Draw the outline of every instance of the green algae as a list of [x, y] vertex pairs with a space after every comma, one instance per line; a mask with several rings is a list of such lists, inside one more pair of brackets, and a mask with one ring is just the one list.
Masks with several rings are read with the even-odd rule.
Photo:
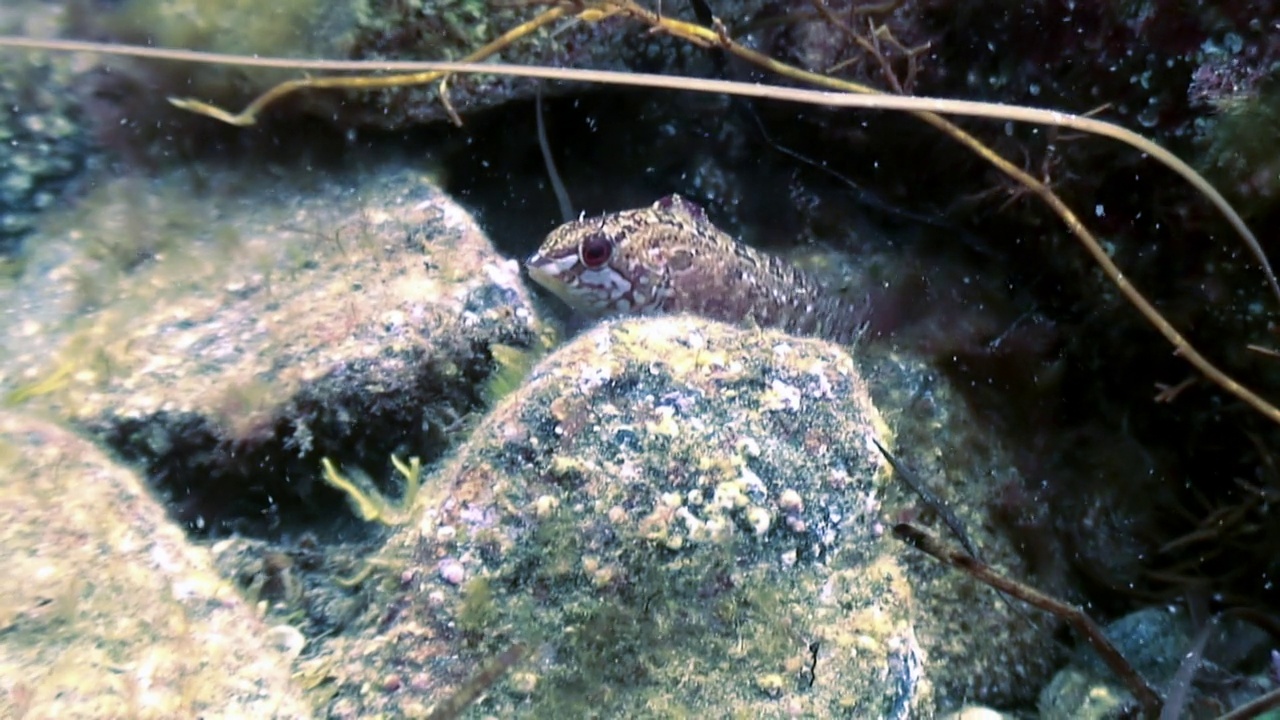
[[69, 385], [72, 375], [77, 369], [76, 365], [68, 361], [64, 361], [56, 366], [45, 376], [32, 382], [21, 385], [4, 395], [3, 405], [11, 407], [21, 405], [34, 398], [52, 394], [65, 388]]
[[101, 29], [115, 36], [129, 38], [145, 31], [153, 45], [165, 47], [198, 49], [237, 54], [264, 54], [293, 57], [316, 57], [331, 56], [342, 49], [359, 10], [366, 5], [362, 2], [325, 2], [321, 0], [285, 0], [265, 4], [256, 0], [203, 0], [195, 3], [184, 0], [126, 0], [107, 12], [98, 14], [96, 21]]
[[540, 669], [531, 697], [548, 716], [583, 716], [599, 709], [641, 716], [692, 713], [704, 684], [719, 674], [711, 669], [740, 668], [744, 692], [755, 693], [749, 678], [780, 671], [796, 653], [795, 587], [763, 567], [740, 568], [745, 548], [726, 543], [675, 554], [660, 544], [635, 536], [625, 537], [608, 559], [584, 560], [581, 533], [567, 512], [540, 521], [533, 540], [516, 545], [502, 573], [469, 581], [464, 588], [457, 621], [479, 651], [496, 652], [515, 640], [555, 649], [557, 667]]
[[498, 616], [498, 610], [495, 604], [493, 591], [489, 579], [482, 577], [470, 579], [463, 587], [461, 595], [462, 600], [457, 615], [458, 625], [462, 631], [471, 635], [481, 635], [494, 624]]
[[554, 338], [540, 337], [533, 348], [522, 348], [498, 343], [490, 344], [489, 349], [495, 368], [485, 382], [482, 394], [487, 403], [491, 405], [514, 392], [519, 388], [528, 374], [554, 343]]

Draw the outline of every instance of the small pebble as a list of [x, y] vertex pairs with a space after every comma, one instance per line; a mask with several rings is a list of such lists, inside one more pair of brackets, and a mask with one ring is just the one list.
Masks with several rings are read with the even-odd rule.
[[772, 673], [763, 675], [756, 677], [756, 685], [759, 690], [768, 697], [776, 699], [781, 697], [785, 683], [783, 678], [780, 674]]
[[541, 495], [534, 502], [534, 509], [536, 517], [543, 519], [551, 517], [559, 506], [561, 502], [556, 498], [549, 495]]
[[283, 624], [274, 626], [268, 629], [266, 636], [267, 643], [279, 650], [291, 661], [300, 655], [306, 643], [306, 638], [298, 629], [290, 625]]
[[447, 558], [439, 562], [439, 572], [440, 578], [450, 585], [457, 586], [464, 581], [466, 576], [465, 569], [460, 562], [452, 558]]
[[510, 687], [513, 692], [519, 695], [527, 696], [532, 694], [536, 689], [538, 682], [538, 677], [535, 673], [529, 672], [516, 672], [511, 674], [510, 683]]

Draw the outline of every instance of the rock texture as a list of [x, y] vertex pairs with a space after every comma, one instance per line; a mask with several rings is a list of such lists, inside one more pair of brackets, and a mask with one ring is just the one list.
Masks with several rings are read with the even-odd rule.
[[[600, 324], [547, 358], [523, 387], [490, 413], [452, 460], [424, 484], [421, 521], [394, 534], [377, 563], [387, 568], [376, 625], [331, 643], [346, 679], [329, 710], [337, 716], [421, 713], [514, 645], [527, 648], [527, 658], [480, 704], [483, 711], [502, 716], [526, 708], [539, 714], [734, 713], [755, 716], [929, 717], [941, 703], [952, 707], [968, 694], [1008, 700], [1020, 682], [1047, 676], [1044, 627], [1014, 612], [989, 591], [924, 560], [886, 534], [895, 518], [921, 516], [918, 500], [893, 480], [872, 441], [891, 438], [858, 367], [839, 346], [682, 316]], [[976, 525], [973, 534], [995, 562], [1020, 565], [1007, 543]], [[982, 502], [982, 478], [968, 486], [974, 497], [946, 496], [956, 503]]]
[[7, 579], [0, 594], [0, 716], [15, 718], [191, 717], [214, 718], [310, 718], [310, 706], [291, 679], [291, 656], [269, 640], [281, 633], [269, 631], [259, 615], [215, 569], [207, 551], [189, 544], [182, 530], [170, 521], [137, 474], [120, 466], [88, 441], [50, 422], [7, 411], [0, 413], [0, 543]]
[[339, 175], [313, 183], [307, 179], [275, 180], [247, 173], [202, 180], [225, 184], [195, 195], [200, 178], [177, 173], [156, 181], [122, 178], [104, 186], [42, 239], [22, 280], [7, 293], [0, 371], [10, 402], [36, 406], [85, 428], [126, 457], [138, 461], [178, 502], [178, 514], [198, 528], [253, 515], [268, 520], [282, 508], [314, 506], [313, 489], [323, 455], [371, 468], [387, 466], [392, 452], [432, 459], [447, 448], [461, 418], [485, 399], [485, 381], [494, 368], [493, 347], [530, 350], [542, 342], [516, 263], [498, 258], [470, 215], [439, 193], [425, 177], [410, 170], [384, 167], [377, 173]]

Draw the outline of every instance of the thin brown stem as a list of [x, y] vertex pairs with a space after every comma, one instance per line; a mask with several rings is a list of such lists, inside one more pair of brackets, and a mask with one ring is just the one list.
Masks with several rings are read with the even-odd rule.
[[[263, 94], [237, 115], [196, 100], [170, 99], [177, 106], [234, 124], [252, 124], [262, 108], [289, 93], [306, 88], [368, 89], [431, 82], [450, 72], [530, 77], [703, 92], [840, 107], [857, 107], [910, 112], [957, 140], [1042, 199], [1065, 223], [1127, 300], [1174, 346], [1176, 352], [1215, 383], [1280, 425], [1280, 410], [1229, 376], [1197, 351], [1129, 281], [1071, 209], [1045, 184], [997, 155], [978, 140], [944, 119], [939, 113], [998, 119], [1070, 128], [1122, 141], [1174, 170], [1214, 204], [1243, 239], [1263, 269], [1274, 294], [1280, 300], [1280, 285], [1256, 237], [1222, 195], [1183, 161], [1151, 141], [1120, 126], [1090, 118], [1052, 111], [1008, 105], [878, 94], [869, 87], [793, 68], [731, 41], [722, 27], [715, 30], [657, 15], [629, 0], [584, 10], [579, 16], [604, 17], [621, 11], [653, 27], [703, 47], [721, 47], [764, 68], [795, 79], [839, 90], [833, 92], [716, 80], [633, 73], [464, 62], [368, 63], [250, 58], [183, 51], [125, 47], [69, 41], [47, 41], [0, 36], [0, 47], [97, 52], [188, 61], [329, 70], [372, 69], [396, 70], [414, 68], [419, 72], [395, 76], [314, 78], [286, 81]], [[568, 12], [558, 6], [514, 29], [468, 57], [487, 56]]]
[[1081, 609], [1045, 594], [1030, 586], [1000, 574], [971, 555], [947, 546], [925, 530], [907, 523], [900, 523], [893, 528], [895, 537], [948, 565], [960, 570], [1003, 593], [1050, 613], [1068, 623], [1097, 653], [1140, 703], [1146, 716], [1152, 718], [1158, 717], [1163, 704], [1159, 695], [1105, 635], [1101, 627]]

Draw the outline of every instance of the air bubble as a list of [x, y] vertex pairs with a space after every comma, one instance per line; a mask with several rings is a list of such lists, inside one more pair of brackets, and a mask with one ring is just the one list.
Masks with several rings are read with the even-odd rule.
[[1160, 113], [1158, 107], [1154, 104], [1150, 104], [1140, 112], [1136, 118], [1137, 122], [1144, 127], [1151, 128], [1157, 125]]

